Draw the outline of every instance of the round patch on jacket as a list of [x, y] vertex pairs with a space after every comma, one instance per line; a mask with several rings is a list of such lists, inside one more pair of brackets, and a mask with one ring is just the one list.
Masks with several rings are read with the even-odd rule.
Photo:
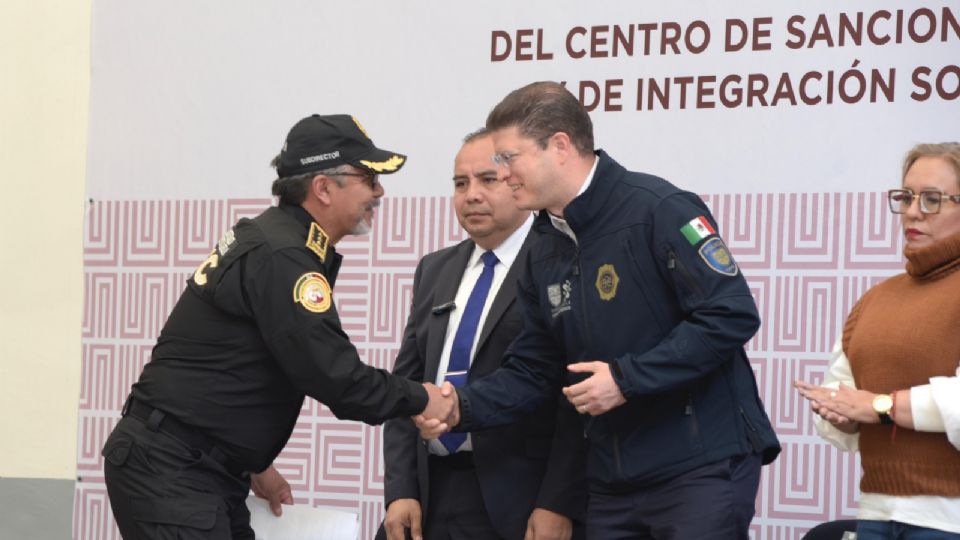
[[293, 292], [294, 302], [300, 304], [309, 311], [315, 313], [322, 313], [328, 310], [332, 303], [332, 291], [326, 277], [319, 273], [314, 272], [310, 272], [302, 275], [297, 281], [294, 287]]
[[619, 282], [619, 278], [616, 272], [615, 267], [611, 264], [603, 264], [598, 270], [597, 276], [595, 284], [601, 299], [607, 301], [612, 300], [616, 295]]
[[700, 247], [698, 251], [701, 257], [713, 271], [724, 275], [735, 276], [738, 272], [738, 268], [726, 246], [719, 237], [713, 237], [707, 241]]

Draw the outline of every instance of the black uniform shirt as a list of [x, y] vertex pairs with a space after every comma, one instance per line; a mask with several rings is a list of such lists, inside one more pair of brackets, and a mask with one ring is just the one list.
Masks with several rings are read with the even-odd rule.
[[342, 258], [329, 244], [327, 235], [300, 206], [281, 206], [268, 209], [254, 219], [241, 219], [221, 240], [191, 278], [166, 323], [139, 381], [132, 388], [132, 397], [174, 416], [210, 436], [226, 455], [251, 472], [266, 469], [287, 442], [306, 394], [326, 404], [338, 418], [358, 420], [373, 424], [398, 416], [419, 414], [426, 406], [427, 396], [421, 385], [364, 364], [342, 328], [332, 297], [332, 289]]

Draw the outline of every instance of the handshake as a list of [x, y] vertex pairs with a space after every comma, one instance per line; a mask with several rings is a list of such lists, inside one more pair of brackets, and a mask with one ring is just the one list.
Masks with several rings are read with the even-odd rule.
[[460, 423], [459, 399], [454, 386], [449, 382], [444, 382], [440, 388], [431, 383], [422, 383], [428, 394], [429, 401], [424, 410], [418, 415], [411, 417], [418, 428], [423, 439], [435, 439], [455, 426]]

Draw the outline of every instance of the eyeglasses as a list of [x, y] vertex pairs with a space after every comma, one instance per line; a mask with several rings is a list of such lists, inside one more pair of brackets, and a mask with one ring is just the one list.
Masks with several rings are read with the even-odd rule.
[[379, 184], [379, 180], [378, 177], [379, 175], [371, 173], [359, 173], [341, 172], [331, 174], [327, 176], [338, 176], [355, 177], [362, 178], [365, 183], [374, 191]]
[[919, 198], [919, 204], [920, 212], [924, 214], [935, 214], [939, 213], [942, 201], [947, 200], [960, 205], [960, 194], [954, 195], [949, 195], [941, 191], [930, 189], [921, 191], [919, 194], [915, 194], [911, 189], [893, 189], [888, 191], [888, 197], [889, 207], [892, 212], [896, 214], [904, 214], [910, 209], [915, 198]]
[[520, 152], [503, 152], [498, 154], [494, 154], [491, 158], [494, 164], [498, 166], [509, 166], [516, 157], [520, 155]]

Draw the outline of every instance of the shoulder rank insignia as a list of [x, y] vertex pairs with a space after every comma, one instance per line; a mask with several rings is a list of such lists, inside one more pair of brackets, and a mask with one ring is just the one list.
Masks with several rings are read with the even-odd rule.
[[309, 311], [315, 313], [322, 313], [328, 310], [332, 303], [332, 290], [325, 276], [316, 272], [310, 272], [302, 275], [295, 284], [293, 291], [293, 297], [295, 302], [300, 304]]
[[713, 271], [724, 275], [735, 276], [738, 272], [738, 267], [724, 243], [719, 237], [714, 237], [707, 241], [700, 247], [698, 251], [701, 257]]
[[218, 242], [217, 249], [222, 257], [223, 256], [226, 255], [230, 248], [235, 244], [236, 240], [234, 231], [232, 228], [227, 230]]
[[619, 278], [613, 265], [611, 264], [603, 264], [598, 270], [597, 276], [595, 284], [601, 299], [607, 301], [612, 300], [616, 295], [619, 282]]
[[305, 246], [319, 257], [321, 262], [325, 262], [326, 257], [329, 245], [329, 236], [317, 223], [313, 222], [307, 236], [307, 240]]
[[710, 224], [706, 217], [701, 215], [693, 219], [679, 230], [691, 245], [696, 245], [701, 240], [711, 235], [717, 234], [715, 230]]

